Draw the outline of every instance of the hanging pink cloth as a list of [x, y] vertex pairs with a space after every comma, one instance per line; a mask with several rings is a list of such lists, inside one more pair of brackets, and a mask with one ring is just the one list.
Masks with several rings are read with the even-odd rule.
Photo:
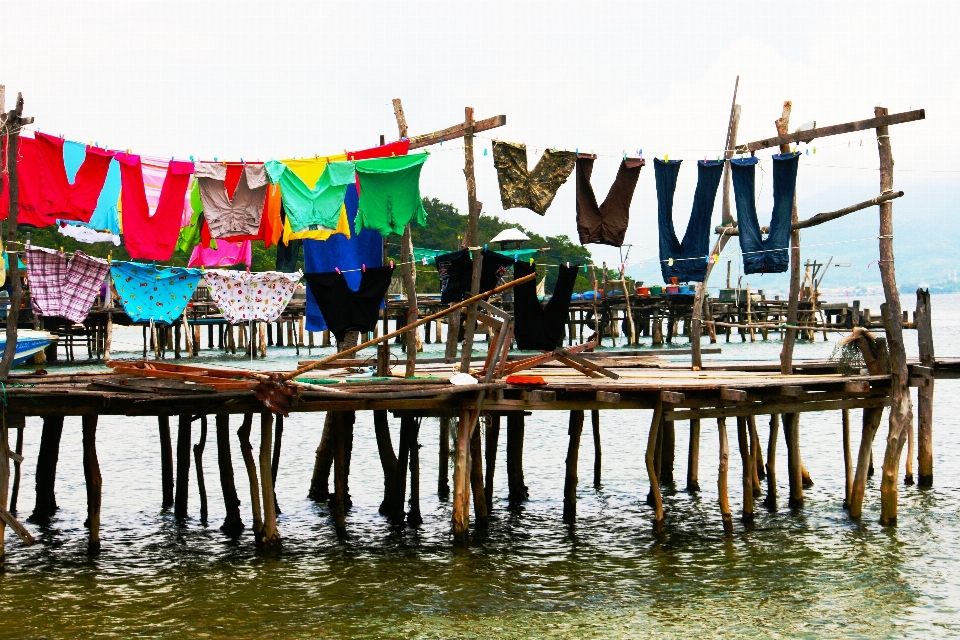
[[116, 157], [120, 164], [122, 189], [121, 198], [123, 240], [131, 259], [166, 261], [170, 259], [174, 251], [184, 214], [190, 177], [194, 170], [193, 162], [186, 161], [171, 161], [167, 163], [142, 163], [140, 156], [117, 152]]
[[54, 224], [57, 219], [89, 222], [105, 182], [113, 152], [90, 146], [86, 146], [86, 154], [72, 184], [68, 181], [64, 161], [64, 139], [37, 132], [35, 134], [40, 200], [38, 204], [39, 226]]
[[[47, 226], [40, 223], [40, 217], [37, 212], [37, 207], [39, 203], [39, 173], [37, 165], [36, 142], [33, 138], [18, 137], [19, 154], [17, 158], [18, 190], [18, 224], [30, 224], [36, 226]], [[9, 211], [9, 175], [4, 171], [3, 176], [3, 189], [0, 195], [0, 220], [7, 219]], [[2, 168], [6, 167], [7, 140], [5, 135], [0, 141], [3, 146], [4, 154]]]
[[230, 242], [224, 239], [217, 239], [217, 249], [203, 248], [202, 243], [194, 247], [188, 266], [193, 267], [224, 267], [243, 263], [250, 266], [252, 259], [251, 243], [249, 240], [240, 242]]

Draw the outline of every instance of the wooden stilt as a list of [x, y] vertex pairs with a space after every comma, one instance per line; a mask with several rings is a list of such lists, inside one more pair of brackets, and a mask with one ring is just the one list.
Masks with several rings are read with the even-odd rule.
[[166, 509], [174, 506], [174, 482], [173, 457], [169, 416], [162, 415], [158, 416], [161, 462], [162, 508]]
[[699, 458], [700, 432], [700, 419], [692, 419], [690, 422], [690, 436], [688, 454], [687, 476], [686, 491], [692, 493], [701, 491], [698, 480]]
[[407, 516], [407, 525], [414, 527], [419, 527], [423, 522], [420, 506], [419, 489], [419, 445], [418, 440], [421, 418], [412, 419], [410, 438], [410, 493], [409, 508]]
[[783, 426], [788, 455], [788, 470], [790, 489], [790, 496], [788, 504], [791, 509], [802, 508], [804, 501], [802, 479], [802, 465], [799, 450], [799, 414], [783, 414]]
[[511, 412], [507, 419], [507, 462], [508, 484], [508, 500], [513, 504], [525, 501], [529, 496], [528, 490], [524, 483], [523, 464], [524, 412]]
[[594, 454], [594, 469], [593, 484], [595, 489], [599, 489], [601, 485], [602, 457], [600, 430], [600, 417], [599, 410], [591, 410], [591, 418], [593, 434]]
[[405, 519], [405, 504], [407, 477], [410, 449], [410, 438], [415, 418], [405, 416], [401, 418], [399, 443], [390, 492], [389, 502], [387, 506], [387, 514], [393, 524], [397, 526], [402, 526]]
[[440, 500], [444, 501], [448, 499], [450, 490], [449, 481], [450, 447], [450, 428], [451, 418], [441, 417], [439, 427], [439, 440], [438, 481], [438, 495]]
[[83, 443], [83, 465], [87, 497], [87, 525], [89, 530], [88, 553], [97, 554], [100, 550], [100, 518], [102, 479], [96, 449], [96, 432], [98, 415], [82, 415]]
[[347, 439], [345, 419], [345, 412], [331, 412], [332, 419], [331, 428], [333, 451], [334, 483], [334, 491], [330, 500], [330, 511], [333, 518], [338, 539], [344, 540], [346, 536], [345, 518], [347, 495], [347, 476], [348, 472], [347, 453]]
[[58, 508], [55, 497], [55, 478], [64, 419], [63, 416], [50, 416], [43, 418], [43, 423], [36, 475], [36, 495], [34, 511], [27, 521], [42, 525], [48, 524]]
[[654, 458], [658, 436], [663, 420], [663, 402], [658, 398], [655, 405], [649, 433], [645, 459], [654, 511], [653, 530], [656, 536], [662, 535], [664, 528], [664, 515], [662, 501]]
[[732, 535], [733, 531], [732, 515], [729, 502], [728, 489], [728, 481], [729, 452], [725, 418], [717, 418], [720, 453], [720, 460], [718, 474], [718, 499], [720, 507], [724, 533], [727, 535]]
[[845, 488], [843, 504], [843, 509], [849, 509], [853, 480], [852, 459], [850, 437], [850, 414], [849, 409], [842, 409], [842, 441], [844, 468], [845, 484]]
[[[569, 442], [566, 460], [564, 491], [563, 521], [567, 524], [575, 524], [576, 518], [576, 493], [578, 482], [578, 456], [584, 420], [584, 411], [580, 410], [570, 410], [568, 432]], [[662, 508], [655, 519], [662, 520]], [[655, 521], [655, 531], [657, 526]]]
[[675, 440], [675, 429], [673, 421], [664, 421], [660, 428], [662, 432], [661, 457], [661, 463], [658, 469], [658, 478], [661, 483], [673, 484], [674, 480]]
[[17, 438], [15, 448], [15, 452], [18, 456], [14, 461], [14, 471], [11, 495], [9, 505], [9, 509], [12, 514], [17, 514], [17, 509], [18, 497], [21, 478], [21, 473], [25, 419], [24, 415], [8, 414], [7, 416], [8, 434], [10, 429], [16, 428], [17, 432]]
[[177, 450], [177, 464], [176, 489], [174, 503], [174, 516], [179, 520], [185, 519], [188, 515], [189, 479], [191, 440], [191, 415], [180, 415], [179, 420]]
[[206, 441], [208, 424], [206, 415], [200, 416], [201, 428], [201, 433], [199, 443], [193, 446], [193, 450], [200, 501], [200, 514], [201, 522], [205, 525], [207, 521], [208, 513], [208, 504], [203, 471], [202, 458]]
[[272, 486], [274, 487], [273, 498], [273, 504], [276, 515], [280, 515], [282, 512], [278, 504], [275, 490], [279, 465], [283, 431], [284, 425], [284, 417], [278, 414], [275, 418], [274, 440], [271, 467], [271, 472]]
[[[933, 485], [933, 416], [934, 376], [925, 375], [918, 389], [918, 486], [929, 487]], [[932, 370], [935, 366], [935, 359], [931, 317], [930, 290], [917, 289], [917, 305], [914, 318], [918, 336], [920, 362], [922, 366]]]
[[747, 417], [750, 443], [750, 453], [753, 464], [751, 474], [753, 485], [753, 492], [755, 497], [761, 496], [762, 492], [761, 480], [765, 474], [763, 468], [763, 466], [760, 442], [756, 426], [756, 416], [752, 415]]
[[755, 467], [750, 449], [750, 441], [747, 416], [737, 417], [738, 441], [742, 465], [743, 493], [743, 504], [742, 521], [746, 524], [752, 523], [754, 518], [754, 507], [753, 476], [755, 472]]
[[329, 500], [329, 477], [333, 459], [332, 434], [332, 412], [327, 412], [325, 416], [324, 425], [320, 442], [316, 450], [314, 468], [308, 496], [312, 500], [320, 502]]
[[770, 419], [770, 428], [767, 453], [766, 471], [767, 489], [764, 505], [769, 511], [777, 511], [776, 462], [777, 439], [780, 426], [780, 418], [779, 414], [771, 414]]
[[462, 545], [468, 543], [469, 531], [470, 468], [470, 409], [465, 405], [461, 407], [454, 452], [453, 497], [453, 512], [452, 519], [454, 540], [455, 544]]
[[484, 493], [486, 500], [488, 514], [492, 512], [493, 494], [493, 485], [500, 429], [500, 425], [501, 419], [499, 415], [495, 415], [490, 418], [489, 424], [485, 428], [485, 456], [486, 470], [484, 488]]
[[[6, 511], [9, 505], [8, 500], [8, 494], [10, 478], [9, 453], [9, 420], [4, 408], [0, 428], [0, 509]], [[5, 533], [6, 523], [3, 518], [0, 518], [0, 568], [2, 568], [5, 555]], [[0, 105], [0, 111], [2, 111], [2, 105]]]
[[277, 515], [274, 505], [274, 488], [271, 468], [272, 456], [273, 414], [269, 412], [262, 412], [261, 417], [261, 435], [259, 459], [263, 506], [263, 526], [260, 544], [262, 550], [274, 550], [280, 548], [280, 537], [277, 527]]
[[231, 536], [237, 536], [244, 528], [240, 513], [240, 504], [235, 483], [229, 439], [229, 414], [216, 414], [218, 464], [220, 483], [224, 501], [226, 515], [220, 530]]
[[376, 410], [374, 414], [374, 421], [375, 435], [384, 478], [384, 496], [379, 509], [379, 514], [390, 517], [398, 510], [398, 503], [402, 503], [402, 497], [397, 498], [396, 477], [398, 459], [393, 447], [389, 428], [388, 415], [387, 411]]
[[263, 534], [263, 521], [260, 496], [258, 475], [250, 441], [250, 435], [252, 427], [253, 413], [246, 413], [237, 434], [240, 444], [240, 448], [248, 478], [251, 500], [251, 507], [253, 522], [252, 526], [258, 548]]
[[484, 489], [483, 458], [480, 421], [478, 421], [471, 434], [470, 443], [470, 481], [473, 500], [475, 521], [478, 527], [486, 524], [488, 520], [487, 502]]
[[849, 514], [852, 519], [859, 520], [862, 515], [862, 509], [866, 483], [868, 475], [868, 468], [872, 454], [873, 441], [879, 427], [883, 412], [883, 408], [864, 408], [863, 413], [863, 424], [857, 465], [851, 490], [849, 504]]

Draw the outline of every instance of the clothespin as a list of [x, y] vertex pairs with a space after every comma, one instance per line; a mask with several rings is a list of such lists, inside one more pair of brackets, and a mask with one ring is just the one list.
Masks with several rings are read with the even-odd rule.
[[488, 244], [484, 244], [483, 249], [486, 251], [488, 248]]
[[241, 164], [245, 164], [244, 160], [241, 156], [240, 160]]
[[395, 152], [391, 152], [391, 157], [396, 157], [396, 153]]
[[674, 262], [674, 260], [672, 257], [668, 259], [668, 266], [673, 266]]
[[534, 266], [534, 259], [532, 258], [530, 258], [529, 261], [530, 266]]
[[515, 252], [514, 257], [514, 261], [517, 262], [518, 260], [518, 253]]
[[109, 264], [112, 260], [112, 252], [108, 252], [108, 255], [107, 260]]
[[813, 149], [813, 154], [816, 154], [817, 153], [817, 149], [815, 146]]
[[584, 274], [588, 273], [588, 266], [587, 264], [583, 264], [583, 272]]
[[422, 263], [424, 266], [428, 266], [428, 261], [426, 257], [423, 257], [422, 259]]
[[341, 274], [341, 270], [337, 267], [335, 267], [335, 270], [337, 274]]
[[214, 162], [217, 162], [218, 160], [218, 158], [216, 157], [214, 157]]
[[366, 264], [362, 264], [362, 272], [364, 272], [364, 274], [366, 270], [365, 265]]
[[668, 162], [669, 160], [669, 154], [665, 154], [664, 157], [664, 162]]
[[191, 163], [193, 163], [195, 162], [194, 157], [195, 156], [191, 155], [189, 157]]
[[570, 269], [570, 263], [568, 260], [566, 263], [566, 268]]
[[[392, 259], [390, 262], [390, 268], [393, 269], [394, 267], [394, 262]], [[426, 262], [423, 263], [426, 264]]]
[[486, 156], [487, 156], [487, 150], [485, 147], [483, 150], [483, 155]]

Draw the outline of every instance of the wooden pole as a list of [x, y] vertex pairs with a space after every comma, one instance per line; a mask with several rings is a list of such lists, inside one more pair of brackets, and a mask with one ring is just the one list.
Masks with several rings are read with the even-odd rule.
[[688, 454], [687, 476], [686, 491], [690, 493], [700, 492], [700, 488], [698, 479], [699, 459], [700, 429], [700, 419], [690, 419], [690, 436]]
[[23, 448], [23, 440], [25, 424], [25, 418], [23, 415], [7, 414], [7, 420], [8, 430], [14, 428], [17, 430], [17, 439], [15, 447], [15, 452], [18, 456], [14, 462], [14, 471], [13, 482], [10, 500], [10, 512], [16, 515], [17, 511], [18, 496], [21, 478], [21, 472]]
[[663, 415], [663, 403], [659, 397], [656, 402], [651, 422], [645, 458], [646, 467], [650, 484], [650, 493], [653, 502], [654, 512], [653, 530], [655, 535], [662, 536], [664, 529], [664, 515], [658, 477], [654, 459], [656, 445]]
[[409, 438], [410, 458], [410, 494], [409, 507], [407, 515], [407, 525], [414, 527], [419, 527], [423, 522], [420, 506], [419, 477], [419, 446], [418, 439], [421, 421], [421, 418], [412, 419]]
[[484, 486], [484, 493], [486, 500], [488, 514], [492, 512], [493, 494], [493, 485], [496, 460], [501, 423], [501, 419], [499, 415], [492, 415], [485, 429], [485, 456], [486, 470]]
[[[2, 416], [2, 424], [0, 424], [0, 509], [6, 511], [9, 505], [8, 501], [10, 476], [9, 455], [9, 423], [7, 414], [4, 408]], [[0, 568], [2, 568], [5, 555], [5, 533], [6, 523], [0, 518]]]
[[415, 421], [413, 417], [403, 416], [401, 420], [398, 451], [395, 463], [393, 467], [393, 475], [387, 514], [393, 524], [399, 527], [403, 525], [405, 517], [404, 505], [406, 493], [407, 474], [410, 450], [410, 437]]
[[[918, 389], [918, 485], [922, 487], [930, 487], [933, 483], [933, 416], [934, 376], [925, 375]], [[930, 294], [928, 290], [917, 289], [917, 305], [915, 315], [915, 324], [917, 328], [920, 360], [921, 365], [931, 370], [935, 368], [935, 359], [932, 326]]]
[[44, 416], [36, 474], [35, 510], [27, 520], [36, 524], [47, 524], [58, 508], [55, 496], [55, 478], [64, 419], [63, 415]]
[[[569, 441], [565, 465], [564, 501], [563, 506], [563, 520], [566, 524], [573, 525], [576, 520], [576, 504], [577, 500], [576, 493], [578, 482], [578, 455], [584, 420], [584, 410], [579, 410], [570, 410], [568, 431]], [[662, 512], [658, 516], [662, 521]]]
[[177, 464], [176, 489], [174, 503], [174, 514], [176, 519], [181, 520], [188, 516], [189, 478], [191, 443], [191, 415], [182, 413], [179, 417], [177, 452]]
[[790, 490], [790, 495], [788, 504], [791, 509], [802, 508], [804, 500], [802, 478], [802, 465], [799, 450], [799, 414], [783, 414], [783, 426], [788, 455], [788, 471]]
[[853, 479], [852, 459], [850, 437], [850, 413], [849, 409], [842, 409], [842, 440], [845, 482], [845, 488], [843, 506], [844, 509], [849, 509], [851, 495], [852, 491]]
[[743, 506], [742, 521], [746, 524], [752, 523], [754, 518], [754, 504], [753, 477], [755, 466], [750, 448], [747, 416], [738, 416], [737, 420], [738, 434], [738, 442], [742, 465]]
[[454, 455], [454, 470], [453, 479], [454, 491], [452, 525], [455, 545], [463, 545], [468, 542], [469, 530], [469, 501], [470, 485], [469, 481], [470, 467], [470, 436], [469, 427], [471, 410], [463, 403], [460, 411]]
[[524, 484], [523, 463], [523, 446], [525, 423], [524, 412], [510, 412], [507, 418], [507, 462], [508, 484], [508, 499], [511, 504], [517, 504], [526, 500], [529, 496], [528, 489]]
[[[373, 412], [375, 437], [384, 478], [384, 495], [379, 510], [380, 514], [391, 518], [396, 510], [402, 510], [402, 506], [398, 507], [398, 503], [402, 503], [402, 497], [396, 497], [396, 479], [398, 460], [397, 455], [394, 450], [389, 427], [388, 413], [384, 410], [377, 410]], [[403, 438], [403, 433], [401, 429], [401, 438]]]
[[439, 427], [439, 449], [438, 472], [438, 496], [441, 501], [446, 501], [449, 497], [450, 488], [449, 483], [450, 443], [450, 425], [453, 418], [441, 417]]
[[271, 466], [272, 458], [273, 413], [268, 412], [261, 412], [261, 434], [259, 460], [263, 507], [263, 527], [260, 543], [262, 550], [274, 550], [280, 548], [280, 537], [277, 527], [277, 516], [274, 504], [274, 489]]
[[[889, 201], [880, 205], [879, 266], [886, 304], [884, 323], [890, 357], [891, 371], [889, 429], [883, 467], [881, 486], [881, 509], [880, 524], [894, 527], [897, 522], [898, 483], [897, 478], [901, 453], [907, 434], [913, 429], [913, 410], [909, 387], [909, 379], [901, 318], [901, 307], [895, 273], [893, 243], [893, 203]], [[894, 164], [888, 126], [880, 126], [876, 130], [880, 163], [880, 184], [881, 194], [893, 191], [893, 168]], [[888, 109], [881, 107], [875, 107], [875, 117], [888, 116]]]
[[[413, 259], [413, 248], [411, 231], [409, 223], [405, 228], [401, 241], [401, 272], [408, 304], [405, 325], [415, 324], [419, 316], [416, 286], [416, 270]], [[414, 376], [418, 349], [417, 329], [413, 328], [406, 336], [406, 370], [405, 377], [410, 378]], [[400, 99], [393, 99], [393, 105], [399, 132], [400, 139], [408, 138], [408, 128]]]
[[473, 500], [475, 521], [478, 526], [486, 526], [489, 516], [484, 487], [483, 458], [480, 420], [472, 430], [470, 441], [470, 481]]
[[102, 489], [102, 480], [96, 448], [96, 432], [98, 415], [82, 415], [83, 465], [87, 497], [87, 525], [89, 530], [88, 553], [97, 554], [100, 550], [100, 516]]
[[346, 538], [345, 516], [347, 505], [347, 477], [348, 473], [347, 452], [347, 417], [345, 412], [332, 412], [332, 431], [334, 482], [334, 491], [330, 501], [330, 512], [334, 519], [335, 528], [338, 539], [342, 540]]
[[729, 452], [725, 418], [717, 418], [720, 453], [720, 460], [718, 474], [718, 499], [720, 507], [724, 533], [731, 536], [733, 532], [732, 512], [731, 514], [728, 493], [728, 485], [727, 480], [729, 460]]
[[769, 435], [766, 466], [767, 494], [764, 501], [764, 505], [768, 510], [773, 512], [777, 510], [776, 462], [777, 439], [780, 428], [780, 414], [771, 414], [770, 419]]
[[762, 492], [761, 481], [765, 475], [763, 464], [763, 459], [759, 437], [756, 425], [756, 416], [752, 415], [748, 417], [748, 425], [750, 440], [750, 449], [753, 466], [751, 475], [753, 483], [753, 492], [755, 497], [761, 496]]
[[229, 414], [216, 414], [218, 464], [220, 481], [226, 514], [224, 521], [219, 530], [230, 536], [237, 536], [244, 528], [240, 513], [240, 501], [236, 489], [229, 438]]
[[[18, 177], [19, 137], [22, 127], [33, 122], [33, 117], [22, 117], [24, 103], [22, 94], [18, 93], [15, 108], [3, 115], [3, 132], [7, 137], [6, 170], [8, 174], [9, 205], [7, 221], [7, 253], [10, 259], [7, 275], [8, 280], [11, 284], [10, 304], [8, 310], [6, 328], [6, 343], [0, 365], [0, 380], [7, 380], [15, 357], [17, 341], [17, 327], [19, 319], [19, 312], [23, 297], [22, 283], [18, 265], [19, 248], [17, 242], [19, 204], [18, 199]], [[0, 104], [0, 111], [5, 110], [5, 97]], [[4, 90], [0, 95], [6, 95]]]
[[600, 417], [599, 410], [591, 410], [591, 419], [593, 431], [594, 454], [594, 474], [593, 483], [595, 489], [599, 489], [601, 485], [602, 457], [600, 430]]
[[671, 484], [674, 482], [675, 442], [675, 429], [673, 421], [666, 421], [661, 426], [662, 441], [661, 448], [661, 463], [658, 467], [658, 478], [662, 483]]
[[873, 442], [881, 421], [883, 412], [883, 408], [864, 408], [863, 413], [863, 423], [857, 465], [850, 493], [849, 508], [850, 517], [855, 520], [859, 520], [862, 515], [862, 509], [866, 483], [871, 459]]
[[[328, 500], [330, 495], [329, 490], [329, 477], [333, 459], [333, 430], [332, 412], [327, 412], [325, 416], [321, 439], [316, 450], [314, 467], [308, 497], [312, 500], [320, 502]], [[374, 412], [375, 426], [377, 425], [379, 412]], [[383, 412], [383, 420], [386, 421], [386, 412]]]
[[166, 509], [174, 505], [174, 484], [173, 457], [169, 416], [159, 414], [158, 418], [161, 459], [162, 508]]
[[270, 465], [273, 490], [273, 504], [276, 515], [280, 515], [282, 512], [278, 504], [276, 497], [276, 485], [279, 466], [283, 432], [284, 426], [284, 416], [277, 414], [275, 418], [274, 439], [271, 465]]
[[[202, 458], [205, 447], [208, 426], [206, 415], [200, 416], [201, 432], [199, 443], [193, 446], [193, 452], [196, 469], [198, 488], [200, 499], [200, 512], [201, 522], [206, 524], [208, 515], [208, 502], [203, 471]], [[190, 352], [192, 352], [192, 345], [188, 345]]]
[[246, 413], [237, 434], [240, 444], [240, 448], [248, 478], [251, 500], [251, 508], [253, 520], [252, 527], [258, 547], [263, 533], [263, 522], [260, 498], [259, 483], [256, 466], [252, 452], [252, 446], [250, 442], [250, 435], [252, 427], [253, 413]]
[[[781, 355], [781, 373], [785, 375], [793, 374], [792, 361], [797, 332], [796, 327], [797, 323], [800, 287], [800, 229], [792, 229], [790, 239], [790, 285], [786, 321], [786, 330], [784, 334]], [[784, 101], [781, 119], [774, 121], [779, 135], [787, 135], [792, 106], [792, 101]], [[794, 194], [791, 219], [791, 224], [799, 222], [796, 200], [796, 194]], [[790, 152], [789, 142], [780, 145], [779, 149], [781, 154]]]

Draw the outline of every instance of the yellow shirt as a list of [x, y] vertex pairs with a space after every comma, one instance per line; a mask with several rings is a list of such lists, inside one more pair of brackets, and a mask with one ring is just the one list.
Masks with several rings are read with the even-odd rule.
[[[333, 156], [309, 159], [295, 159], [281, 160], [281, 162], [307, 185], [315, 185], [324, 171], [328, 162], [342, 162], [348, 160], [346, 153]], [[326, 240], [333, 235], [338, 234], [345, 235], [349, 240], [351, 236], [345, 204], [341, 209], [336, 228], [332, 229], [304, 230], [293, 234], [288, 218], [284, 220], [283, 239], [284, 244], [288, 244], [290, 240], [304, 239], [321, 240]]]

